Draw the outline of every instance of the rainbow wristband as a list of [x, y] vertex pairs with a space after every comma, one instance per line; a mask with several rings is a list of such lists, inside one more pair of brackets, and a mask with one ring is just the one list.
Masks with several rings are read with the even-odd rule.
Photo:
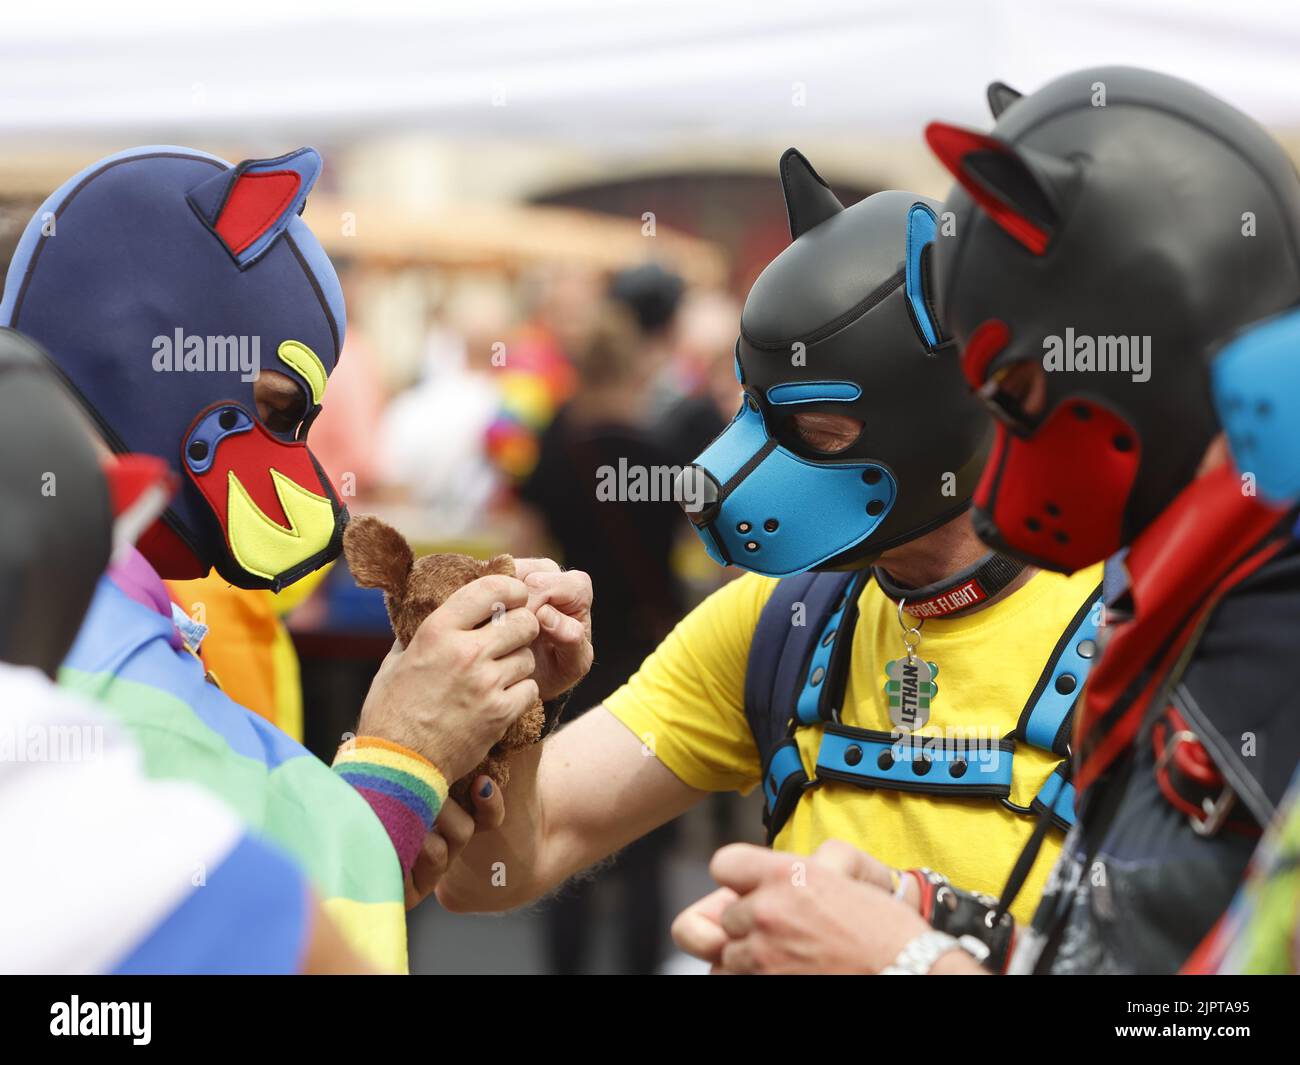
[[404, 874], [410, 871], [448, 793], [448, 785], [442, 773], [428, 760], [403, 746], [376, 737], [360, 736], [340, 746], [332, 767], [366, 799], [389, 834]]

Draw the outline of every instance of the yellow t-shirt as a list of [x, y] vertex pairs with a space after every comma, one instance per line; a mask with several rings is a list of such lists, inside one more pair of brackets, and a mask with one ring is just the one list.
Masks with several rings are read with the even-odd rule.
[[[703, 790], [749, 792], [760, 780], [759, 756], [744, 714], [744, 682], [750, 643], [761, 611], [775, 587], [775, 579], [748, 574], [722, 587], [682, 620], [631, 679], [604, 703], [684, 783]], [[925, 866], [946, 874], [956, 886], [998, 895], [1036, 820], [1008, 810], [997, 799], [943, 797], [825, 781], [806, 792], [774, 842], [779, 849], [808, 854], [831, 837], [846, 840], [898, 869]], [[1039, 571], [1013, 594], [967, 617], [926, 619], [918, 654], [939, 666], [929, 722], [917, 735], [943, 735], [948, 729], [987, 729], [997, 738], [1012, 732], [1039, 676], [1063, 631], [1100, 583], [1100, 565], [1067, 577]], [[888, 732], [892, 727], [884, 687], [886, 662], [904, 654], [896, 605], [871, 581], [862, 591], [841, 721], [846, 725]], [[1019, 743], [1014, 754], [1011, 802], [1027, 807], [1060, 758]], [[1020, 922], [1029, 920], [1059, 848], [1061, 834], [1052, 830], [1012, 911]], [[800, 728], [796, 735], [805, 771], [812, 777], [823, 729], [819, 725]]]

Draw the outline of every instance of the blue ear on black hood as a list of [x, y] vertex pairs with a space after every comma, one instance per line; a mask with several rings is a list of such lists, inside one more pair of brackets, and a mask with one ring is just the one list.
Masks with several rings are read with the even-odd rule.
[[187, 198], [194, 210], [229, 252], [241, 270], [249, 267], [263, 255], [305, 205], [306, 199], [321, 172], [322, 162], [315, 148], [305, 147], [286, 155], [268, 160], [246, 160], [233, 169], [221, 171], [192, 189]]
[[913, 322], [929, 352], [945, 343], [932, 300], [932, 285], [929, 279], [929, 257], [937, 231], [937, 216], [926, 204], [918, 202], [909, 209], [905, 249], [905, 292]]
[[795, 239], [844, 209], [840, 201], [803, 155], [791, 147], [781, 157], [779, 169], [787, 210], [791, 239]]

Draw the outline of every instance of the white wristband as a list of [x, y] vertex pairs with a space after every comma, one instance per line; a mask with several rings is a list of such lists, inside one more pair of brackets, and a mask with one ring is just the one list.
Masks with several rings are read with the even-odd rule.
[[968, 935], [958, 939], [946, 933], [931, 929], [918, 935], [903, 947], [893, 962], [881, 971], [881, 975], [928, 975], [941, 957], [955, 949], [960, 949], [979, 963], [988, 955], [988, 947]]

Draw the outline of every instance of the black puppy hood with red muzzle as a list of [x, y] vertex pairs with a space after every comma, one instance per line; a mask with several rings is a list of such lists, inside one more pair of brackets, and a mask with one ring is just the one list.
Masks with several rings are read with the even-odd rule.
[[[986, 399], [1002, 424], [974, 499], [976, 528], [989, 544], [1048, 568], [1070, 572], [1108, 557], [1146, 527], [1192, 479], [1218, 425], [1210, 395], [1209, 354], [1245, 325], [1294, 304], [1300, 296], [1300, 180], [1282, 148], [1257, 123], [1204, 91], [1175, 78], [1133, 68], [1101, 68], [1070, 74], [1023, 98], [1000, 84], [989, 89], [997, 122], [991, 136], [934, 122], [926, 130], [927, 141], [957, 181], [944, 206], [953, 224], [936, 238], [935, 277], [945, 323], [962, 349], [962, 368], [969, 385]], [[1032, 389], [1016, 366], [1032, 360], [1043, 368]]]

